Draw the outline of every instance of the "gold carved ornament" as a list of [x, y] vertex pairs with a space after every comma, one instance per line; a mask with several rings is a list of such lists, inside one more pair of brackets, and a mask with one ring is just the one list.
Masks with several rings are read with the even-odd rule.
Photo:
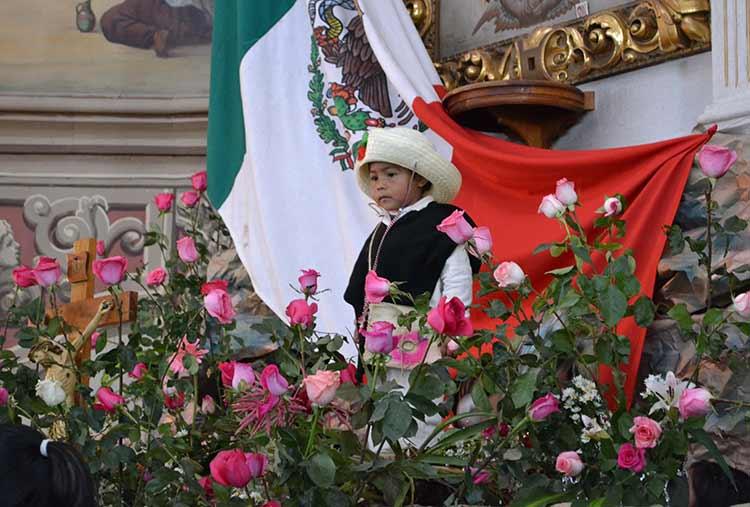
[[597, 13], [568, 25], [557, 27], [540, 27], [527, 35], [508, 42], [467, 52], [437, 63], [436, 67], [448, 91], [460, 86], [486, 81], [520, 79], [540, 79], [575, 84], [710, 49], [710, 5], [708, 0], [651, 0]]

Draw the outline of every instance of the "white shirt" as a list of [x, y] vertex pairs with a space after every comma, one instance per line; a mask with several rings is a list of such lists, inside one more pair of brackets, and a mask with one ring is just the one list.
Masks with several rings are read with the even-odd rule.
[[[434, 289], [430, 302], [431, 307], [436, 306], [441, 296], [448, 298], [457, 297], [464, 303], [468, 314], [468, 309], [472, 302], [472, 271], [468, 254], [464, 245], [457, 245], [454, 251], [447, 259]], [[425, 196], [411, 205], [401, 209], [399, 213], [389, 212], [376, 206], [382, 221], [387, 227], [395, 217], [401, 217], [410, 212], [423, 210], [429, 203], [434, 201], [433, 196]]]

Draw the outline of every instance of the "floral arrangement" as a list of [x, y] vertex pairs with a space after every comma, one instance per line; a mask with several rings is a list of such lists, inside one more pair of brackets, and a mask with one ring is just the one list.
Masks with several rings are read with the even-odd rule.
[[[45, 317], [45, 307], [56, 309], [61, 270], [56, 260], [42, 257], [34, 267], [20, 267], [13, 273], [19, 291], [39, 285], [42, 297], [11, 309], [2, 332], [17, 328], [18, 348], [0, 350], [0, 421], [30, 424], [79, 446], [98, 482], [102, 505], [402, 505], [411, 503], [544, 505], [568, 501], [575, 506], [667, 504], [671, 484], [682, 475], [689, 444], [705, 444], [726, 471], [727, 465], [702, 427], [716, 400], [693, 379], [677, 379], [673, 373], [649, 376], [639, 399], [626, 403], [619, 366], [629, 360], [629, 340], [617, 331], [622, 319], [631, 318], [640, 326], [649, 326], [657, 310], [634, 276], [636, 259], [618, 243], [624, 236], [626, 202], [621, 195], [605, 196], [591, 238], [577, 220], [578, 197], [573, 183], [564, 179], [540, 203], [539, 212], [562, 225], [565, 240], [540, 246], [536, 251], [569, 263], [548, 273], [553, 280], [540, 293], [515, 261], [492, 259], [492, 237], [486, 227], [470, 227], [459, 210], [438, 227], [483, 262], [477, 308], [499, 323], [495, 329], [474, 329], [459, 298], [443, 299], [431, 309], [428, 294], [409, 302], [415, 310], [399, 318], [408, 333], [396, 334], [393, 323], [376, 322], [364, 331], [366, 353], [356, 366], [338, 352], [347, 337], [317, 334], [314, 321], [319, 305], [325, 305], [324, 275], [304, 268], [298, 280], [298, 297], [285, 309], [289, 324], [262, 324], [277, 344], [275, 352], [246, 362], [236, 357], [235, 310], [226, 281], [205, 279], [210, 254], [226, 247], [226, 233], [220, 226], [210, 238], [196, 224], [219, 220], [205, 199], [206, 173], [197, 173], [180, 201], [193, 220], [170, 257], [165, 236], [157, 229], [148, 232], [147, 242], [160, 245], [166, 261], [164, 269], [129, 271], [124, 257], [97, 258], [93, 267], [98, 280], [116, 297], [127, 279], [141, 287], [137, 319], [128, 328], [91, 333], [92, 358], [66, 366], [75, 379], [75, 403], [69, 403], [62, 383], [40, 377], [39, 369], [20, 353], [48, 339], [65, 349], [73, 331], [58, 314]], [[697, 324], [676, 307], [671, 310], [706, 355], [721, 349], [719, 330], [730, 322], [749, 332], [742, 318], [750, 314], [750, 294], [735, 296], [735, 315], [719, 318], [709, 313]], [[397, 284], [370, 272], [364, 287], [369, 304], [404, 296]], [[710, 178], [718, 177], [716, 158], [729, 167], [728, 155], [711, 150], [700, 161]], [[398, 385], [387, 374], [395, 361], [409, 375], [408, 385]], [[154, 201], [162, 213], [173, 213], [175, 196], [161, 193]], [[608, 366], [614, 374], [612, 383], [599, 382], [599, 367]], [[426, 361], [427, 352], [436, 344], [445, 353], [438, 361]], [[95, 390], [81, 379], [94, 378]]]

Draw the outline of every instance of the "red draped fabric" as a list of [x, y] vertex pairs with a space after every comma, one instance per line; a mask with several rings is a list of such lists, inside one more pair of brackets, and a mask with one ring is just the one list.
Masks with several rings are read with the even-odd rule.
[[[565, 235], [558, 222], [536, 212], [542, 197], [555, 191], [556, 180], [563, 178], [573, 181], [581, 204], [576, 215], [589, 232], [606, 197], [619, 193], [625, 196], [628, 207], [622, 218], [627, 221], [624, 247], [632, 249], [637, 262], [636, 275], [641, 282], [643, 294], [652, 296], [657, 267], [666, 239], [662, 226], [672, 223], [697, 150], [712, 137], [715, 127], [704, 134], [687, 136], [654, 143], [620, 148], [580, 151], [563, 151], [539, 149], [512, 143], [461, 127], [450, 118], [438, 102], [427, 103], [417, 97], [413, 108], [418, 117], [453, 147], [452, 161], [462, 172], [463, 184], [455, 203], [466, 210], [478, 224], [490, 227], [494, 242], [493, 255], [497, 261], [513, 260], [523, 267], [537, 291], [550, 282], [546, 271], [572, 263], [570, 257], [553, 258], [547, 253], [531, 255], [536, 245], [562, 240]], [[638, 327], [632, 318], [626, 318], [620, 324], [619, 331], [630, 338], [631, 344], [630, 363], [621, 367], [627, 374], [625, 387], [628, 403], [632, 400], [646, 330]], [[494, 328], [494, 324], [481, 312], [474, 312], [472, 319], [478, 328]], [[600, 382], [611, 385], [612, 372], [604, 368], [600, 370]]]

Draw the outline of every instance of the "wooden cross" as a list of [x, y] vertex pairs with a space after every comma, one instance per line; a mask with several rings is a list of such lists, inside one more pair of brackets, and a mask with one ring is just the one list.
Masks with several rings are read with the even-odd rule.
[[[67, 336], [71, 341], [81, 333], [92, 320], [97, 313], [102, 302], [107, 301], [112, 302], [111, 308], [101, 319], [97, 327], [111, 326], [135, 321], [137, 312], [137, 293], [130, 291], [124, 292], [118, 296], [118, 304], [114, 302], [111, 295], [94, 298], [95, 279], [92, 266], [96, 256], [96, 239], [88, 238], [79, 240], [74, 243], [74, 252], [67, 255], [67, 274], [71, 287], [69, 303], [60, 305], [59, 311], [64, 322], [73, 328], [73, 336]], [[91, 349], [90, 340], [86, 338], [75, 360], [79, 365], [84, 361], [90, 359]], [[48, 308], [46, 312], [48, 319], [55, 316], [54, 309]], [[81, 378], [81, 384], [87, 385], [90, 379], [86, 376]], [[117, 314], [118, 305], [121, 310], [121, 319]]]

